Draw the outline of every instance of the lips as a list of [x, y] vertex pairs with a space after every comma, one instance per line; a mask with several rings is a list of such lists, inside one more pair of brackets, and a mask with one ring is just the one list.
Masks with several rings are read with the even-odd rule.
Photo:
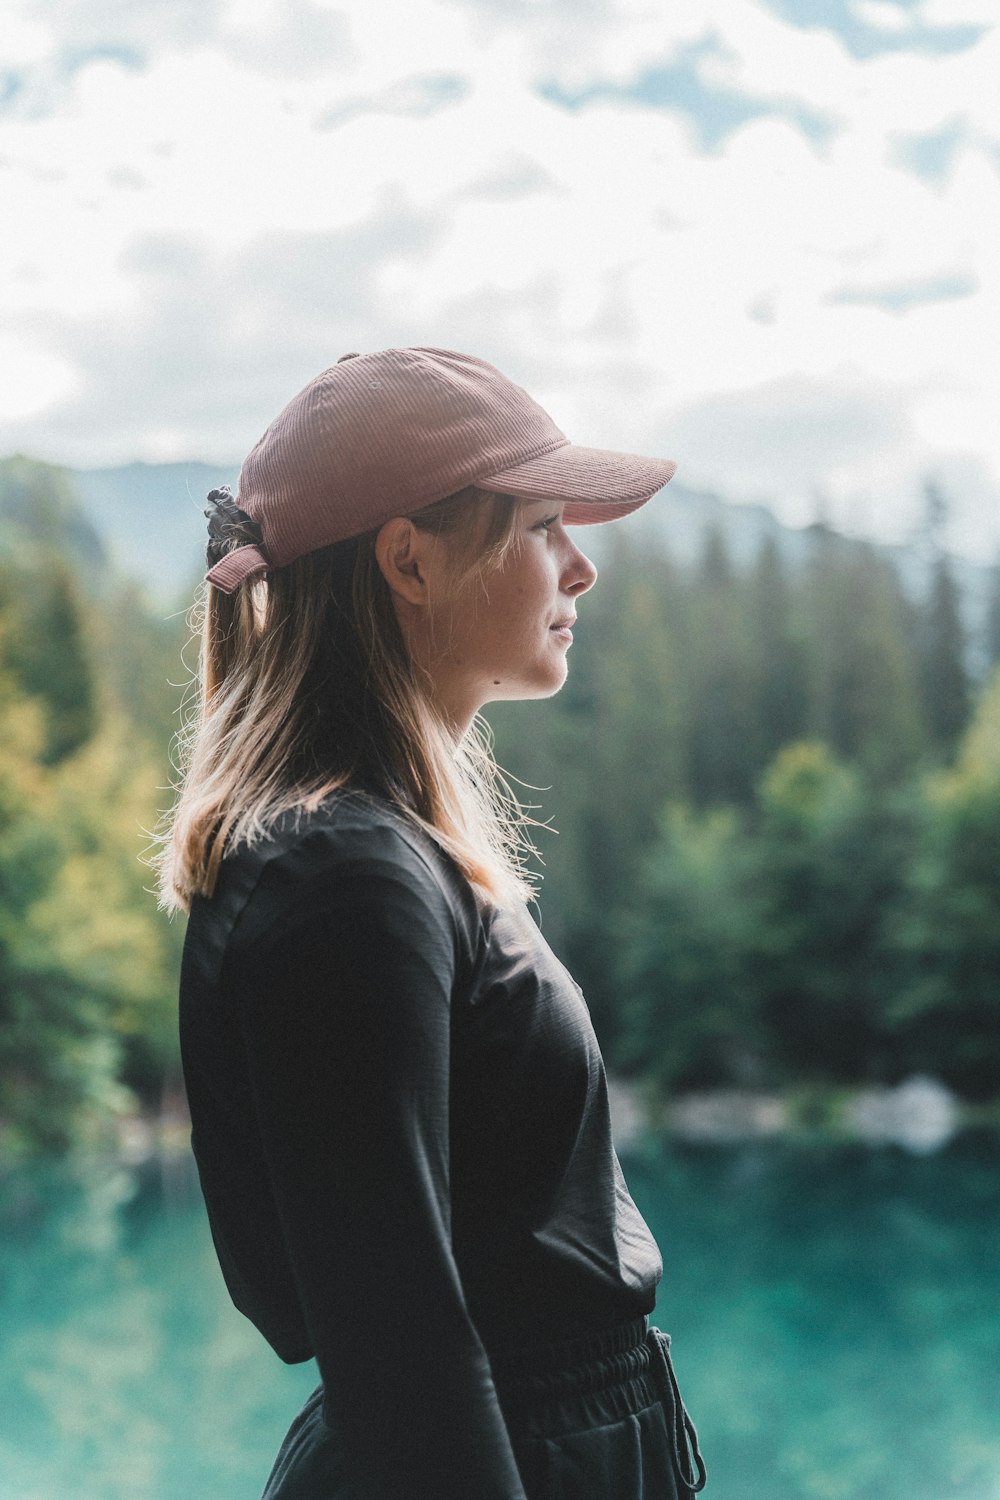
[[571, 629], [576, 622], [577, 617], [574, 615], [558, 620], [551, 625], [549, 629], [558, 630]]

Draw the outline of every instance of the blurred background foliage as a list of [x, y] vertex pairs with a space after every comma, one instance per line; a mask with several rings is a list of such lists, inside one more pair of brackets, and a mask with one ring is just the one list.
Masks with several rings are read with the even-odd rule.
[[175, 729], [185, 629], [181, 616], [165, 620], [150, 609], [136, 588], [116, 578], [62, 471], [18, 457], [0, 465], [0, 1141], [6, 1154], [105, 1141], [117, 1114], [130, 1108], [157, 1109], [178, 1086], [174, 1014], [181, 927], [162, 920], [148, 891], [150, 873], [138, 859], [167, 796], [168, 743]]
[[[567, 688], [548, 704], [497, 705], [489, 711], [500, 759], [559, 832], [536, 834], [546, 865], [541, 911], [545, 933], [584, 987], [610, 1065], [665, 1094], [701, 1086], [853, 1085], [930, 1071], [973, 1102], [994, 1098], [1000, 1063], [1000, 565], [993, 570], [982, 638], [970, 641], [949, 559], [936, 546], [943, 501], [928, 489], [929, 587], [915, 600], [884, 551], [814, 525], [805, 563], [793, 569], [768, 539], [748, 566], [733, 562], [723, 528], [708, 527], [696, 562], [673, 559], [660, 534], [636, 524], [611, 528], [599, 538], [600, 585], [584, 603]], [[158, 915], [140, 856], [169, 794], [169, 748], [192, 658], [182, 602], [167, 610], [115, 572], [64, 471], [20, 457], [0, 463], [0, 1143], [7, 1154], [103, 1140], [121, 1112], [159, 1113], [180, 1099], [173, 1007], [183, 924]]]

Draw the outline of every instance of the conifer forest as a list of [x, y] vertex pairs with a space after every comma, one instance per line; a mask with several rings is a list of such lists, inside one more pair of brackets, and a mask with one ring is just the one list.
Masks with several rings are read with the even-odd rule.
[[[974, 1107], [995, 1105], [1000, 1068], [1000, 565], [981, 636], [970, 640], [948, 556], [934, 551], [922, 597], [907, 593], [883, 551], [814, 525], [806, 564], [791, 570], [771, 542], [737, 568], [721, 530], [706, 530], [698, 561], [679, 565], [665, 540], [623, 524], [602, 540], [599, 584], [583, 602], [567, 687], [550, 702], [503, 705], [488, 710], [499, 760], [542, 825], [533, 832], [543, 863], [537, 914], [551, 943], [584, 989], [610, 1069], [662, 1098], [714, 1086], [826, 1091], [932, 1073]], [[0, 1145], [6, 1153], [57, 1152], [107, 1139], [121, 1115], [174, 1107], [181, 1094], [175, 1035], [176, 978], [184, 924], [158, 913], [143, 853], [170, 795], [170, 746], [197, 652], [184, 617], [196, 582], [173, 610], [154, 605], [110, 566], [64, 472], [23, 458], [0, 463]]]

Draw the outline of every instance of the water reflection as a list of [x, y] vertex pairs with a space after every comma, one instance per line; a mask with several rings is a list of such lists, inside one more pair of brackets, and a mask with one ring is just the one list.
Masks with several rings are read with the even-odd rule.
[[[664, 1248], [667, 1270], [657, 1321], [674, 1333], [677, 1370], [710, 1459], [712, 1500], [996, 1500], [1000, 1495], [1000, 1143], [986, 1134], [962, 1136], [937, 1156], [917, 1157], [892, 1149], [774, 1143], [726, 1149], [646, 1143], [625, 1161], [632, 1191]], [[0, 1495], [6, 1500], [242, 1500], [257, 1494], [288, 1419], [315, 1380], [313, 1367], [283, 1368], [225, 1298], [190, 1162], [176, 1159], [127, 1170], [108, 1166], [12, 1173], [0, 1179]]]
[[676, 1333], [676, 1359], [687, 1399], [699, 1422], [718, 1500], [933, 1500], [943, 1496], [987, 1500], [1000, 1496], [1000, 1263], [996, 1254], [1000, 1215], [1000, 1150], [995, 1136], [967, 1134], [936, 1156], [914, 1157], [895, 1148], [758, 1146], [742, 1150], [651, 1150], [630, 1163], [629, 1180], [669, 1259], [657, 1320]]
[[214, 1258], [193, 1170], [185, 1158], [127, 1170], [93, 1167], [78, 1173], [19, 1174], [0, 1185], [3, 1347], [0, 1356], [0, 1402], [6, 1435], [0, 1439], [0, 1495], [16, 1500], [163, 1500], [258, 1495], [267, 1465], [296, 1406], [316, 1379], [311, 1366], [287, 1371], [228, 1304]]

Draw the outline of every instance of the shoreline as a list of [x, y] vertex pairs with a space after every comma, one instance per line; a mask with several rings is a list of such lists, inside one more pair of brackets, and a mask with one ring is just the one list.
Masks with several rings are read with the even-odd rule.
[[850, 1086], [796, 1084], [782, 1091], [724, 1088], [689, 1091], [666, 1098], [654, 1092], [648, 1082], [610, 1076], [608, 1082], [613, 1135], [618, 1149], [627, 1151], [649, 1137], [661, 1135], [690, 1144], [733, 1146], [771, 1140], [852, 1142], [873, 1147], [896, 1146], [916, 1154], [929, 1154], [944, 1147], [961, 1131], [973, 1127], [1000, 1128], [1000, 1099], [977, 1105], [961, 1099], [937, 1079], [918, 1073], [894, 1086], [873, 1084]]
[[[799, 1083], [782, 1090], [723, 1088], [693, 1090], [665, 1097], [647, 1080], [608, 1075], [608, 1096], [613, 1140], [619, 1153], [627, 1153], [658, 1139], [690, 1145], [733, 1147], [782, 1141], [805, 1145], [854, 1143], [874, 1148], [894, 1146], [915, 1154], [930, 1154], [947, 1146], [962, 1131], [976, 1128], [1000, 1130], [1000, 1098], [978, 1105], [962, 1099], [935, 1078], [917, 1074], [896, 1085], [837, 1086]], [[173, 1096], [168, 1109], [158, 1113], [133, 1109], [121, 1112], [60, 1156], [26, 1149], [14, 1140], [0, 1141], [0, 1173], [37, 1160], [110, 1158], [123, 1166], [138, 1166], [151, 1159], [181, 1157], [190, 1154], [190, 1123], [181, 1099]]]

